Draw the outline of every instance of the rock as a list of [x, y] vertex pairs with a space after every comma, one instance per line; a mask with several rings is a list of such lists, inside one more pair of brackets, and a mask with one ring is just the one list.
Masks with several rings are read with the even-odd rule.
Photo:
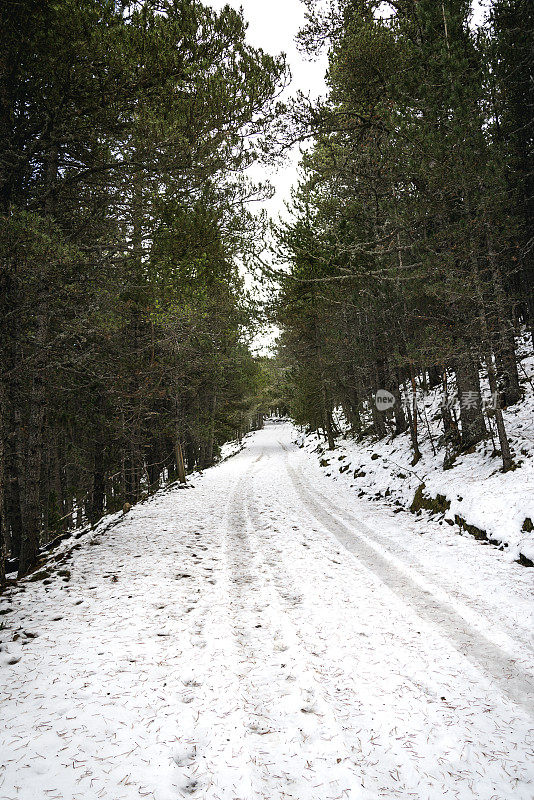
[[423, 509], [436, 513], [444, 513], [450, 509], [450, 501], [443, 495], [438, 494], [435, 498], [425, 495], [424, 492], [425, 484], [421, 483], [416, 491], [410, 507], [411, 513], [416, 513]]
[[51, 573], [47, 570], [43, 569], [36, 572], [27, 579], [31, 582], [42, 580], [43, 580], [50, 577]]

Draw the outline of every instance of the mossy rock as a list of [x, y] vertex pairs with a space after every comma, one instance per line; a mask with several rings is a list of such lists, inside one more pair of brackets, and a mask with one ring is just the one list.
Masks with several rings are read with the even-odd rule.
[[525, 532], [532, 532], [534, 529], [534, 525], [530, 517], [526, 517], [524, 521], [521, 530]]
[[451, 502], [443, 495], [438, 494], [434, 500], [434, 508], [440, 513], [444, 513], [450, 509]]
[[415, 493], [410, 509], [413, 514], [423, 509], [430, 511], [433, 513], [444, 513], [450, 509], [450, 501], [443, 495], [439, 494], [434, 498], [424, 494], [425, 483], [420, 484]]
[[466, 522], [463, 518], [458, 515], [455, 515], [455, 521], [458, 526], [479, 540], [486, 540], [488, 539], [486, 531], [482, 530], [475, 526]]
[[415, 493], [409, 510], [413, 513], [415, 513], [420, 510], [423, 506], [424, 492], [425, 484], [423, 483], [418, 486], [418, 487]]
[[443, 467], [444, 471], [452, 469], [455, 465], [456, 458], [456, 454], [455, 454], [447, 456], [444, 460]]
[[51, 574], [48, 570], [39, 570], [31, 575], [28, 579], [30, 582], [34, 582], [45, 579], [50, 578]]
[[380, 456], [376, 453], [373, 453], [371, 456], [371, 460], [377, 460], [379, 457]]

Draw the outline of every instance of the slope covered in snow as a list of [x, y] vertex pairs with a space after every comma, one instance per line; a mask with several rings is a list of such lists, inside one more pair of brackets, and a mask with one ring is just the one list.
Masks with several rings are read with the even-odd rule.
[[[456, 530], [477, 529], [472, 532], [500, 545], [509, 560], [521, 559], [525, 563], [534, 562], [534, 357], [530, 356], [521, 361], [522, 386], [525, 400], [502, 412], [515, 464], [515, 470], [502, 474], [500, 457], [496, 452], [496, 431], [470, 452], [459, 455], [447, 469], [443, 468], [445, 452], [440, 442], [443, 430], [439, 405], [443, 401], [440, 388], [420, 394], [418, 399], [421, 460], [414, 467], [409, 433], [379, 441], [365, 440], [358, 442], [348, 435], [338, 439], [336, 452], [329, 452], [323, 440], [315, 434], [298, 436], [297, 443], [319, 457], [327, 474], [334, 479], [342, 482], [356, 492], [404, 509], [411, 509], [427, 519], [430, 512], [440, 524], [454, 526]], [[482, 380], [486, 402], [490, 391]], [[425, 502], [439, 497], [438, 503]], [[421, 508], [421, 498], [428, 508]], [[343, 430], [343, 419], [338, 423]]]

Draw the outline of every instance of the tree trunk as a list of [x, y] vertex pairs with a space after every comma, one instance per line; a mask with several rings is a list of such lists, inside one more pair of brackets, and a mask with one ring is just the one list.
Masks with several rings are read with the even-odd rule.
[[43, 433], [43, 438], [40, 485], [41, 530], [41, 543], [47, 543], [51, 537], [50, 534], [50, 516], [52, 519], [55, 535], [60, 514], [58, 504], [58, 499], [50, 485], [50, 476], [51, 458], [49, 437], [50, 432], [44, 424]]
[[440, 385], [441, 381], [441, 371], [438, 365], [431, 365], [428, 369], [428, 382], [429, 388], [435, 388]]
[[6, 490], [5, 500], [6, 504], [6, 525], [10, 533], [10, 552], [12, 557], [18, 559], [20, 555], [22, 536], [21, 498], [20, 475], [20, 464], [19, 453], [20, 445], [17, 434], [14, 430], [7, 439], [6, 445], [7, 449], [5, 461], [6, 474], [4, 475]]
[[41, 523], [40, 486], [42, 455], [44, 415], [44, 396], [42, 376], [38, 370], [34, 376], [30, 402], [24, 483], [24, 494], [22, 510], [23, 533], [18, 573], [20, 578], [25, 575], [37, 564], [40, 543]]
[[408, 423], [404, 412], [398, 379], [394, 378], [390, 385], [390, 390], [395, 399], [395, 404], [393, 407], [393, 411], [395, 422], [395, 435], [399, 435], [408, 429]]
[[90, 514], [89, 518], [91, 525], [95, 525], [103, 515], [105, 502], [105, 474], [104, 457], [105, 455], [103, 442], [99, 436], [97, 436], [94, 443], [93, 464], [93, 481], [90, 508]]
[[415, 466], [422, 457], [418, 443], [418, 426], [417, 403], [417, 387], [413, 369], [410, 365], [410, 381], [412, 392], [412, 409], [410, 410], [409, 404], [407, 407], [412, 444], [413, 454], [412, 466]]
[[321, 388], [323, 412], [323, 423], [325, 435], [327, 439], [329, 450], [335, 450], [335, 440], [333, 430], [331, 411], [328, 406], [326, 387], [325, 385], [323, 376], [321, 374]]
[[184, 460], [183, 456], [183, 452], [181, 443], [178, 438], [178, 430], [177, 433], [177, 438], [175, 442], [175, 452], [177, 472], [177, 476], [178, 480], [181, 484], [187, 484], [186, 476]]
[[460, 404], [461, 438], [463, 447], [468, 448], [479, 442], [487, 436], [487, 432], [484, 421], [480, 388], [480, 383], [478, 367], [467, 347], [464, 352], [457, 358], [455, 368], [458, 396]]
[[343, 412], [350, 426], [352, 435], [355, 437], [359, 437], [361, 433], [362, 425], [358, 407], [354, 406], [349, 397], [349, 399], [342, 404]]
[[498, 389], [500, 397], [500, 406], [506, 407], [517, 403], [521, 397], [521, 390], [518, 373], [514, 338], [510, 331], [501, 331], [499, 338], [499, 342], [495, 349], [495, 356], [498, 375]]
[[491, 355], [488, 351], [485, 355], [485, 359], [488, 372], [488, 379], [491, 392], [495, 400], [495, 405], [494, 410], [503, 466], [503, 471], [505, 472], [512, 468], [513, 464], [511, 453], [508, 440], [506, 433], [502, 411], [500, 407], [498, 393], [496, 372]]
[[378, 439], [383, 439], [386, 435], [387, 431], [385, 423], [385, 419], [383, 413], [377, 409], [374, 397], [375, 396], [371, 396], [369, 400], [370, 407], [372, 420], [375, 433]]
[[443, 401], [441, 407], [441, 412], [444, 428], [444, 438], [447, 451], [455, 451], [460, 445], [460, 434], [455, 417], [453, 417], [451, 410], [448, 388], [447, 372], [445, 368], [442, 375], [443, 395]]
[[7, 552], [7, 523], [5, 497], [6, 476], [5, 471], [5, 452], [4, 450], [6, 438], [4, 426], [4, 422], [6, 418], [5, 410], [6, 406], [4, 392], [3, 382], [0, 376], [0, 588], [5, 585], [5, 564]]
[[490, 229], [486, 225], [486, 236], [488, 256], [491, 268], [492, 280], [496, 302], [496, 310], [498, 330], [498, 342], [494, 347], [499, 376], [498, 387], [501, 393], [501, 401], [503, 406], [512, 405], [519, 401], [521, 394], [515, 349], [515, 341], [514, 330], [510, 308], [510, 304], [503, 287], [501, 272], [493, 243], [493, 237]]
[[333, 430], [332, 419], [331, 413], [329, 409], [326, 409], [325, 412], [324, 422], [325, 426], [325, 433], [327, 438], [328, 446], [328, 450], [334, 450], [336, 446], [335, 441]]
[[216, 395], [214, 394], [211, 402], [210, 415], [210, 425], [206, 456], [206, 461], [205, 466], [208, 467], [213, 464], [214, 456], [215, 434], [215, 417], [217, 401]]
[[[479, 316], [481, 335], [484, 348], [485, 359], [488, 372], [488, 379], [493, 397], [495, 401], [495, 416], [501, 450], [501, 454], [503, 465], [503, 471], [509, 470], [512, 466], [512, 459], [501, 409], [499, 404], [497, 376], [491, 353], [491, 338], [488, 326], [484, 297], [477, 260], [472, 257], [472, 265], [479, 305]], [[494, 279], [498, 271], [495, 258], [492, 254], [490, 245], [488, 248], [492, 269], [492, 275]], [[488, 242], [491, 242], [487, 227]]]

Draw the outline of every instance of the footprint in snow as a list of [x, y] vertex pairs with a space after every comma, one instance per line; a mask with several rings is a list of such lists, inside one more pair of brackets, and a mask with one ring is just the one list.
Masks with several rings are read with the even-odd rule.
[[185, 766], [191, 763], [195, 759], [196, 755], [196, 747], [186, 746], [176, 746], [173, 751], [172, 756], [173, 760], [177, 766]]
[[20, 657], [15, 656], [11, 656], [7, 654], [3, 656], [2, 661], [0, 661], [0, 665], [2, 663], [7, 666], [11, 666], [16, 664], [21, 660]]
[[262, 725], [256, 722], [253, 722], [248, 725], [248, 729], [253, 733], [259, 735], [263, 735], [273, 732], [268, 726]]

